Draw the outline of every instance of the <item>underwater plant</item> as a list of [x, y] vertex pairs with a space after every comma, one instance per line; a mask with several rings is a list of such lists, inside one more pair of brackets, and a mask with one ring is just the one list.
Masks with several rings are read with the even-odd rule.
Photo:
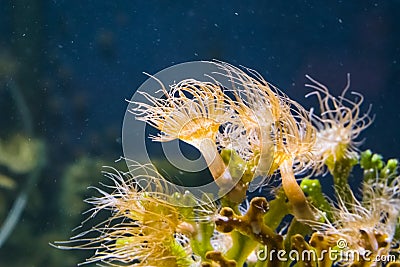
[[[24, 97], [18, 84], [13, 81], [13, 79], [9, 79], [5, 86], [11, 94], [14, 104], [20, 116], [21, 122], [20, 129], [14, 132], [10, 132], [6, 138], [2, 136], [0, 139], [0, 166], [2, 169], [0, 175], [0, 187], [11, 188], [17, 187], [17, 183], [14, 179], [15, 176], [25, 176], [25, 181], [18, 194], [15, 198], [12, 206], [4, 220], [1, 217], [0, 238], [0, 246], [1, 248], [13, 231], [18, 222], [27, 202], [29, 196], [35, 184], [39, 180], [42, 169], [46, 164], [46, 146], [44, 141], [34, 135], [33, 126], [33, 122], [30, 111]], [[0, 80], [12, 74], [16, 70], [12, 68], [7, 72], [3, 73], [4, 69], [0, 69]], [[0, 65], [5, 65], [0, 67], [12, 67], [12, 62], [8, 64], [6, 59], [3, 54], [0, 58]], [[6, 201], [2, 201], [1, 209], [2, 209]], [[5, 167], [6, 173], [3, 172]], [[4, 212], [0, 209], [0, 213]]]
[[[99, 196], [86, 200], [91, 206], [88, 221], [108, 211], [107, 219], [63, 242], [56, 242], [54, 246], [65, 249], [88, 249], [96, 251], [85, 263], [94, 262], [111, 266], [177, 266], [227, 267], [334, 266], [400, 266], [399, 252], [400, 224], [400, 179], [397, 160], [383, 161], [382, 157], [368, 150], [360, 154], [358, 136], [374, 121], [369, 115], [370, 109], [362, 113], [363, 96], [354, 92], [355, 99], [346, 98], [349, 83], [339, 97], [333, 96], [325, 86], [308, 76], [311, 83], [307, 87], [314, 89], [306, 96], [315, 95], [319, 102], [320, 113], [313, 108], [308, 110], [265, 80], [253, 70], [235, 67], [227, 63], [215, 61], [210, 63], [218, 69], [207, 81], [191, 78], [180, 80], [166, 87], [157, 77], [150, 76], [161, 86], [161, 96], [155, 96], [147, 92], [138, 92], [144, 101], [131, 101], [130, 115], [158, 130], [158, 134], [148, 137], [157, 142], [166, 142], [178, 139], [194, 147], [201, 153], [219, 190], [216, 197], [212, 192], [204, 192], [200, 197], [189, 190], [181, 191], [151, 164], [141, 164], [130, 159], [125, 159], [130, 171], [124, 173], [114, 169], [105, 173], [111, 182], [96, 188]], [[360, 187], [350, 186], [348, 178], [355, 165], [364, 171]], [[325, 194], [329, 189], [321, 187], [320, 179], [328, 179], [327, 172], [333, 177], [335, 195], [329, 199]], [[221, 79], [229, 81], [228, 86]], [[250, 193], [258, 188], [258, 193]]]

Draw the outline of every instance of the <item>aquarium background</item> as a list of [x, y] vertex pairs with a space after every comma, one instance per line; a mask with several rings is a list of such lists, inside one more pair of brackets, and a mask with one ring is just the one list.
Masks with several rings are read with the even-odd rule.
[[58, 250], [48, 245], [56, 240], [66, 240], [75, 233], [71, 231], [86, 217], [82, 212], [88, 208], [82, 200], [96, 193], [86, 187], [104, 181], [101, 172], [103, 165], [126, 169], [124, 162], [114, 162], [122, 156], [121, 141], [121, 129], [127, 103], [135, 91], [147, 78], [143, 71], [152, 74], [172, 65], [186, 61], [219, 59], [234, 64], [252, 68], [291, 97], [310, 108], [316, 102], [303, 97], [310, 91], [304, 86], [306, 73], [327, 85], [334, 93], [339, 94], [346, 84], [346, 74], [351, 73], [351, 89], [362, 93], [365, 98], [365, 111], [371, 103], [375, 121], [362, 135], [366, 139], [362, 149], [368, 148], [389, 158], [400, 156], [400, 24], [400, 1], [392, 1], [153, 1], [60, 1], [0, 0], [0, 226], [3, 231], [6, 219], [16, 200], [27, 200], [21, 215], [9, 237], [3, 240], [0, 249], [0, 266], [74, 266], [92, 254], [87, 252]]

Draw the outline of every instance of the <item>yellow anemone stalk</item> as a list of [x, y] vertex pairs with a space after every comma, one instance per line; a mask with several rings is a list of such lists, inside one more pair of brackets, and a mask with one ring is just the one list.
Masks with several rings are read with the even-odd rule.
[[275, 144], [275, 164], [277, 164], [282, 177], [282, 186], [292, 206], [292, 214], [299, 220], [314, 220], [315, 216], [302, 190], [295, 179], [295, 172], [300, 173], [308, 169], [308, 160], [311, 156], [312, 149], [314, 145], [316, 137], [316, 130], [312, 125], [307, 111], [297, 103], [291, 100], [282, 102], [284, 110], [290, 108], [291, 112], [282, 112], [274, 125], [273, 132]]
[[178, 139], [195, 146], [202, 154], [207, 163], [210, 171], [216, 182], [220, 187], [232, 185], [232, 178], [218, 151], [216, 143], [216, 136], [221, 125], [233, 119], [232, 111], [229, 104], [230, 100], [224, 93], [220, 85], [208, 82], [204, 82], [191, 79], [187, 79], [171, 86], [169, 91], [161, 84], [165, 99], [157, 98], [144, 92], [141, 92], [151, 104], [135, 103], [138, 106], [130, 111], [135, 114], [137, 119], [144, 121], [155, 128], [161, 131], [160, 135], [151, 137], [155, 141], [163, 142]]

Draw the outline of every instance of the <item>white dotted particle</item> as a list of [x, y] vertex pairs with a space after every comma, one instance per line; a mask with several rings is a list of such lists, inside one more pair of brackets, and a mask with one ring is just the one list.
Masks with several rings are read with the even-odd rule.
[[254, 234], [259, 234], [261, 231], [261, 227], [259, 223], [257, 222], [251, 222], [251, 224], [252, 230]]

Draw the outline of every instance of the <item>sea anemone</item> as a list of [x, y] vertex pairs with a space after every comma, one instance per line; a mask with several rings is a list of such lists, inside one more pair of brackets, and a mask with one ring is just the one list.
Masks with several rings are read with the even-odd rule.
[[282, 179], [282, 185], [292, 205], [293, 212], [298, 219], [310, 219], [314, 217], [309, 205], [303, 192], [297, 182], [294, 175], [295, 172], [299, 173], [303, 172], [307, 165], [306, 159], [311, 158], [312, 152], [316, 137], [316, 131], [312, 124], [309, 113], [301, 106], [264, 80], [259, 74], [252, 70], [248, 70], [252, 76], [240, 69], [226, 63], [220, 62], [215, 63], [222, 71], [221, 75], [227, 77], [232, 83], [232, 91], [236, 97], [237, 104], [235, 109], [243, 124], [243, 129], [246, 130], [246, 134], [253, 133], [248, 140], [251, 142], [251, 150], [258, 153], [259, 158], [256, 175], [271, 175], [275, 170], [279, 168]]
[[346, 249], [351, 251], [358, 257], [353, 259], [343, 258], [341, 264], [351, 266], [352, 263], [358, 260], [370, 261], [372, 262], [379, 257], [383, 258], [391, 253], [391, 244], [395, 243], [394, 237], [400, 213], [400, 188], [399, 190], [400, 176], [392, 180], [379, 180], [372, 184], [364, 184], [364, 190], [363, 199], [360, 201], [353, 195], [350, 203], [346, 203], [339, 195], [337, 206], [332, 208], [332, 220], [325, 219], [325, 223], [312, 222], [310, 225], [314, 226], [314, 229], [336, 241], [344, 240], [345, 248], [342, 243], [341, 249]]
[[318, 173], [324, 172], [323, 164], [327, 165], [329, 169], [333, 168], [333, 164], [339, 160], [345, 158], [357, 158], [358, 146], [363, 142], [357, 140], [359, 134], [373, 122], [369, 115], [369, 109], [366, 113], [362, 114], [360, 109], [364, 99], [362, 95], [356, 92], [351, 92], [359, 99], [351, 100], [345, 97], [350, 85], [350, 76], [348, 75], [347, 84], [342, 93], [338, 98], [331, 95], [327, 87], [307, 75], [306, 77], [313, 83], [305, 86], [316, 90], [306, 96], [314, 95], [318, 98], [320, 109], [320, 116], [313, 115], [313, 122], [318, 130], [315, 145], [313, 151], [313, 160], [314, 170]]
[[218, 185], [222, 187], [232, 185], [232, 178], [229, 171], [218, 152], [216, 144], [216, 137], [219, 131], [219, 127], [223, 124], [233, 120], [233, 117], [229, 98], [224, 93], [220, 84], [200, 81], [192, 79], [187, 79], [171, 86], [169, 92], [159, 80], [165, 98], [157, 98], [145, 92], [140, 92], [151, 104], [134, 102], [137, 106], [129, 111], [136, 115], [136, 119], [143, 121], [161, 131], [160, 135], [151, 137], [153, 140], [161, 142], [179, 139], [196, 147], [202, 154], [208, 165], [210, 171]]
[[[188, 236], [193, 228], [188, 226], [195, 222], [194, 217], [184, 215], [180, 207], [173, 204], [173, 198], [162, 178], [151, 166], [143, 165], [137, 165], [137, 170], [143, 174], [131, 177], [116, 170], [105, 175], [112, 181], [112, 185], [104, 185], [105, 189], [110, 189], [114, 191], [110, 193], [103, 189], [95, 188], [102, 196], [86, 200], [93, 205], [90, 218], [95, 217], [100, 211], [109, 210], [113, 214], [110, 218], [94, 227], [75, 236], [70, 241], [58, 243], [57, 247], [67, 249], [75, 248], [96, 250], [95, 254], [85, 263], [100, 262], [105, 263], [111, 266], [169, 266], [184, 267], [195, 266], [198, 259], [193, 253], [190, 246]], [[199, 207], [203, 201], [197, 200], [198, 206], [191, 208], [192, 213], [196, 215], [199, 221], [205, 220], [203, 216], [208, 216], [216, 211], [206, 210], [210, 207], [209, 203]], [[159, 186], [158, 191], [153, 188], [142, 188], [138, 185], [142, 179], [153, 180], [152, 186]]]

